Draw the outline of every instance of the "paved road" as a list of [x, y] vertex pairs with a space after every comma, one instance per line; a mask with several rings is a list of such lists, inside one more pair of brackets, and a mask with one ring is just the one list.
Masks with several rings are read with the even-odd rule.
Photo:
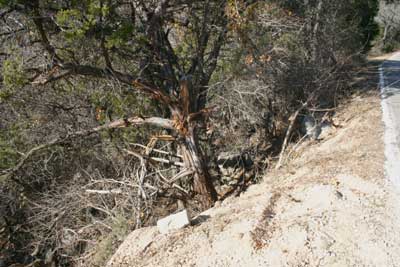
[[384, 143], [385, 141], [385, 158], [386, 156], [385, 169], [386, 175], [397, 187], [400, 191], [400, 51], [384, 62], [380, 69], [380, 83], [382, 99], [382, 105], [383, 119], [385, 126]]

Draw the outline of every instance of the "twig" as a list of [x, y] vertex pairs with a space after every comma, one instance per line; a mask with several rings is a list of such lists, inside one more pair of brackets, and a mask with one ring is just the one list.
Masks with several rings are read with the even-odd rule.
[[287, 159], [289, 159], [291, 155], [300, 145], [305, 139], [307, 136], [308, 135], [304, 135], [292, 148], [288, 153], [288, 154], [286, 158]]
[[[167, 178], [163, 176], [161, 172], [158, 169], [157, 173], [161, 179], [161, 182], [165, 183], [169, 186], [171, 186], [171, 182]], [[172, 187], [174, 187], [181, 191], [187, 195], [189, 195], [189, 192], [188, 191], [184, 189], [180, 186], [175, 183], [174, 184], [173, 182]]]
[[286, 133], [286, 135], [283, 143], [282, 148], [280, 153], [278, 162], [275, 168], [275, 169], [279, 169], [282, 165], [284, 157], [284, 154], [293, 129], [293, 127], [300, 112], [302, 110], [306, 107], [311, 99], [312, 96], [310, 96], [310, 98], [299, 108], [296, 111], [291, 117], [291, 121]]
[[171, 183], [173, 183], [184, 177], [188, 176], [194, 173], [193, 170], [189, 170], [185, 169], [183, 170], [179, 173], [177, 174], [168, 181]]
[[155, 157], [151, 157], [144, 155], [138, 153], [130, 150], [124, 149], [123, 149], [127, 154], [132, 155], [140, 159], [143, 159], [148, 160], [153, 163], [156, 162], [169, 164], [174, 165], [180, 167], [184, 167], [184, 163], [182, 162], [169, 160], [167, 159]]
[[92, 193], [99, 194], [121, 194], [123, 193], [122, 190], [117, 189], [105, 190], [91, 190], [89, 189], [84, 191], [87, 193], [92, 194]]
[[336, 110], [338, 108], [334, 107], [336, 108], [326, 108], [324, 109], [312, 108], [308, 109], [311, 111], [318, 112], [327, 112]]
[[149, 157], [149, 159], [153, 161], [162, 163], [171, 164], [176, 166], [183, 167], [185, 166], [183, 162], [168, 160], [168, 159], [153, 157]]
[[[173, 153], [158, 149], [153, 148], [153, 151], [158, 153], [174, 157], [183, 158], [183, 156], [178, 154], [173, 154]], [[142, 148], [146, 148], [147, 147], [141, 144], [135, 143], [129, 143], [130, 145], [137, 146]]]

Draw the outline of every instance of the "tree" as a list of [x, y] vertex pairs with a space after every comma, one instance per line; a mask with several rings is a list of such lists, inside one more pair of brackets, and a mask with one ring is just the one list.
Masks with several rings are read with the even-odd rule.
[[[329, 27], [341, 29], [346, 29], [346, 34], [352, 29], [352, 41], [355, 42], [354, 47], [357, 49], [364, 47], [363, 52], [367, 52], [371, 47], [371, 43], [377, 35], [379, 30], [375, 20], [377, 14], [379, 9], [379, 0], [354, 0], [340, 1], [312, 0], [296, 0], [294, 1], [274, 1], [287, 8], [301, 17], [305, 17], [310, 20], [309, 23], [312, 27], [310, 34], [323, 33], [322, 27], [329, 29]], [[330, 34], [341, 36], [342, 32], [338, 31]]]
[[[126, 1], [118, 0], [50, 1], [7, 1], [1, 1], [2, 14], [14, 13], [21, 18], [22, 24], [20, 29], [30, 40], [28, 46], [34, 59], [32, 63], [23, 63], [27, 78], [25, 85], [46, 87], [51, 84], [61, 83], [66, 80], [75, 83], [82, 79], [103, 79], [115, 84], [124, 84], [128, 94], [134, 94], [139, 91], [152, 100], [163, 117], [155, 116], [125, 116], [119, 119], [87, 131], [80, 131], [56, 138], [43, 147], [63, 142], [77, 136], [89, 135], [105, 129], [126, 127], [136, 125], [149, 125], [166, 129], [177, 142], [183, 157], [185, 170], [194, 174], [194, 191], [202, 196], [205, 206], [210, 206], [217, 197], [198, 139], [199, 127], [212, 109], [206, 106], [207, 86], [217, 66], [218, 57], [226, 39], [227, 27], [227, 19], [224, 14], [225, 0], [184, 1], [148, 1], [138, 0]], [[41, 50], [35, 49], [38, 41], [41, 45]], [[37, 67], [38, 62], [45, 63], [41, 67]], [[16, 167], [24, 163], [24, 157]]]
[[398, 48], [399, 44], [400, 36], [400, 19], [398, 15], [400, 8], [400, 1], [381, 1], [380, 6], [379, 13], [377, 17], [377, 20], [380, 25], [382, 29], [381, 38], [378, 42], [378, 46], [380, 46], [384, 52], [389, 52], [394, 50]]

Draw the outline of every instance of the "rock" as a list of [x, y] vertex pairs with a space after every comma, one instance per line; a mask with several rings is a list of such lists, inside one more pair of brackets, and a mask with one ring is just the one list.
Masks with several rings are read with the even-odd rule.
[[310, 138], [316, 141], [321, 133], [321, 125], [317, 123], [317, 122], [314, 117], [308, 116], [304, 116], [301, 126], [303, 134], [307, 135]]
[[321, 132], [318, 138], [320, 139], [324, 139], [328, 137], [332, 132], [333, 128], [331, 123], [325, 122], [324, 121], [321, 125]]
[[217, 164], [219, 165], [234, 166], [240, 162], [241, 160], [241, 154], [239, 153], [235, 153], [223, 152], [219, 154], [217, 158]]
[[216, 201], [214, 204], [214, 208], [216, 208], [221, 207], [221, 203], [223, 202], [219, 201]]
[[218, 155], [217, 160], [218, 167], [220, 170], [223, 176], [231, 176], [235, 174], [238, 169], [245, 168], [249, 168], [254, 164], [253, 161], [250, 156], [246, 153], [235, 153], [223, 152]]
[[183, 228], [190, 224], [190, 220], [186, 209], [178, 213], [170, 215], [170, 216], [164, 218], [157, 221], [157, 227], [160, 233], [165, 234], [173, 230], [175, 230]]

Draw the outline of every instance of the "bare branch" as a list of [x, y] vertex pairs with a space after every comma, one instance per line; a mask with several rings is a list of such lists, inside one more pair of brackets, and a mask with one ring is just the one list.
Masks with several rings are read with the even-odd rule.
[[88, 136], [95, 133], [99, 132], [103, 130], [110, 129], [122, 128], [127, 127], [131, 125], [142, 125], [147, 124], [163, 128], [174, 129], [173, 124], [171, 120], [155, 117], [150, 117], [146, 118], [142, 117], [130, 117], [132, 118], [120, 119], [104, 125], [93, 128], [89, 130], [78, 131], [67, 135], [63, 137], [58, 137], [45, 144], [40, 145], [33, 148], [26, 153], [24, 155], [14, 167], [0, 172], [0, 175], [5, 175], [8, 177], [12, 177], [25, 163], [31, 156], [37, 152], [48, 148], [57, 145], [62, 144], [71, 140], [78, 137]]
[[39, 1], [37, 0], [33, 1], [33, 3], [34, 8], [33, 11], [34, 18], [33, 16], [33, 21], [39, 33], [41, 40], [42, 44], [53, 60], [58, 60], [56, 61], [62, 62], [62, 60], [56, 53], [56, 52], [55, 48], [51, 45], [50, 41], [47, 36], [46, 32], [43, 25], [43, 19], [40, 13]]
[[122, 190], [117, 189], [107, 190], [92, 190], [88, 189], [84, 191], [89, 194], [103, 194], [101, 195], [108, 194], [121, 194], [123, 193]]
[[[163, 154], [169, 156], [180, 158], [182, 158], [182, 155], [176, 154], [162, 150], [153, 148], [153, 151], [157, 153]], [[128, 143], [133, 146], [137, 146], [143, 148], [145, 148], [146, 150], [147, 147], [141, 144], [133, 143]]]
[[298, 108], [292, 116], [290, 120], [291, 120], [290, 124], [287, 130], [284, 141], [282, 147], [277, 165], [276, 164], [275, 169], [279, 169], [282, 166], [283, 162], [284, 154], [286, 150], [287, 144], [288, 146], [289, 139], [291, 135], [293, 127], [300, 112], [308, 105], [311, 100], [312, 96], [302, 105], [302, 106]]
[[184, 163], [179, 161], [174, 161], [162, 158], [155, 157], [151, 157], [147, 155], [143, 155], [139, 153], [125, 149], [123, 149], [127, 154], [132, 155], [142, 160], [143, 159], [147, 160], [152, 163], [154, 164], [156, 162], [162, 163], [169, 164], [181, 167], [184, 167]]

